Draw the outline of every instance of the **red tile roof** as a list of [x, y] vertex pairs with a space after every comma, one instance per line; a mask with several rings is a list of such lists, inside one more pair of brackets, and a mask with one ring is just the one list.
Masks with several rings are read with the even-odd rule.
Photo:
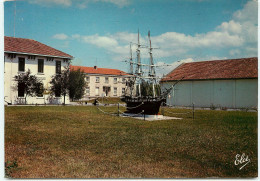
[[246, 58], [236, 59], [224, 60], [206, 61], [187, 63], [185, 63], [181, 65], [166, 75], [166, 77], [161, 80], [161, 82], [168, 81], [172, 81], [179, 80], [183, 77], [185, 78], [182, 80], [194, 80], [217, 79], [237, 79], [254, 78], [258, 78], [258, 59], [257, 57], [253, 57], [251, 58]]
[[9, 37], [5, 36], [4, 39], [4, 51], [6, 52], [10, 52], [28, 54], [34, 54], [48, 56], [60, 57], [67, 58], [72, 58], [72, 56], [63, 52], [46, 45], [39, 42], [31, 39], [19, 38]]
[[70, 66], [71, 70], [76, 70], [81, 69], [79, 70], [83, 71], [88, 74], [96, 74], [111, 75], [129, 75], [123, 71], [116, 69], [101, 68], [97, 67], [96, 69], [93, 67], [76, 66], [74, 66], [72, 65]]

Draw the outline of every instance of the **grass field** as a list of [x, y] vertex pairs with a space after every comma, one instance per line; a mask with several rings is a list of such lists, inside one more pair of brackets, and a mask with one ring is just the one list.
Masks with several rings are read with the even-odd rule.
[[[6, 170], [7, 176], [15, 178], [179, 178], [218, 177], [257, 177], [257, 113], [247, 112], [207, 111], [200, 110], [195, 112], [195, 121], [190, 114], [180, 114], [181, 120], [146, 121], [105, 115], [98, 111], [96, 107], [84, 106], [32, 106], [20, 107], [5, 107], [5, 148]], [[244, 153], [249, 156], [250, 162], [240, 171], [239, 166], [234, 164], [236, 154]], [[190, 111], [183, 109], [165, 109], [166, 116], [177, 116], [166, 111], [176, 112], [185, 112]], [[103, 108], [108, 112], [116, 112], [116, 107]]]
[[[118, 103], [122, 104], [125, 102], [122, 102], [120, 98], [116, 97], [99, 97], [98, 100], [101, 104], [118, 104]], [[87, 104], [93, 104], [95, 100], [95, 98], [92, 99], [87, 101], [74, 101], [75, 102], [81, 103], [85, 104], [87, 102]]]

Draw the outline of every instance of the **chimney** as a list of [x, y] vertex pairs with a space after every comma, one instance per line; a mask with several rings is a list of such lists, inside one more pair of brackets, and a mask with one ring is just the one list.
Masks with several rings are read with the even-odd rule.
[[97, 66], [94, 66], [94, 69], [97, 69]]

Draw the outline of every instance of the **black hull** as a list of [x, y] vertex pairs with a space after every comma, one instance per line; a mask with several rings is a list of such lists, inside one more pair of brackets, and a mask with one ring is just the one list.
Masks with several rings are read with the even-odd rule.
[[160, 98], [136, 98], [126, 97], [121, 99], [123, 100], [122, 101], [126, 103], [127, 109], [126, 113], [138, 114], [143, 112], [144, 114], [151, 115], [157, 115], [159, 111], [161, 104], [164, 100], [165, 99]]

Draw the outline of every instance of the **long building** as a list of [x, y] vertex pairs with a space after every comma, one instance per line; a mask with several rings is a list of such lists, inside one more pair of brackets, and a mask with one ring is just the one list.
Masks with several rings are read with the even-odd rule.
[[100, 68], [96, 66], [92, 67], [76, 66], [70, 66], [71, 70], [77, 70], [79, 69], [85, 73], [86, 77], [87, 86], [86, 89], [83, 99], [87, 99], [101, 97], [120, 97], [125, 93], [126, 87], [126, 80], [128, 79], [129, 75], [123, 71], [117, 69], [101, 68]]
[[206, 61], [187, 63], [182, 64], [173, 70], [168, 74], [161, 81], [162, 90], [171, 86], [177, 81], [183, 79], [174, 88], [168, 96], [167, 101], [167, 105], [189, 107], [194, 103], [195, 107], [232, 108], [257, 108], [258, 98], [258, 57], [253, 57], [251, 58], [247, 58], [223, 60]]
[[[30, 39], [9, 37], [5, 37], [4, 40], [4, 86], [5, 104], [25, 104], [25, 94], [23, 86], [18, 86], [16, 81], [13, 79], [16, 75], [24, 73], [30, 69], [32, 75], [36, 75], [43, 82], [43, 86], [46, 90], [44, 94], [38, 94], [37, 96], [33, 97], [28, 96], [26, 99], [27, 104], [63, 104], [63, 99], [58, 91], [53, 96], [48, 93], [50, 86], [49, 82], [50, 82], [52, 76], [61, 72], [64, 66], [68, 66], [73, 57], [68, 54], [46, 45], [34, 40]], [[67, 95], [66, 99], [66, 103], [69, 103], [69, 98]]]

